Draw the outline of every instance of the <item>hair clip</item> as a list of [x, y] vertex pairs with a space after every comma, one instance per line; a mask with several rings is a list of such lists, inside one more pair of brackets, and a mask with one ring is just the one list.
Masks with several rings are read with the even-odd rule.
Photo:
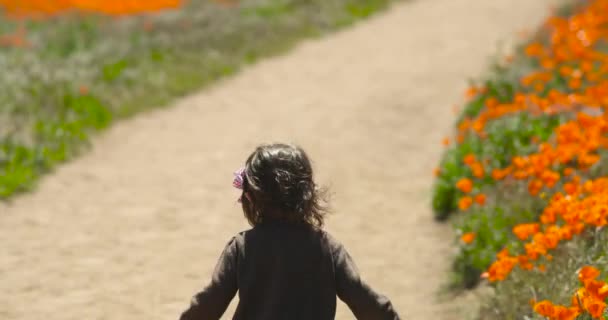
[[245, 173], [245, 168], [241, 168], [234, 172], [233, 188], [234, 187], [238, 189], [243, 190], [244, 177]]

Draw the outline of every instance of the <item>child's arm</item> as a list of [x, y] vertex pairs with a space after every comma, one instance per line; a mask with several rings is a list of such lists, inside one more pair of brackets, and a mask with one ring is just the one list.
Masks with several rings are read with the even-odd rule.
[[351, 257], [346, 250], [341, 244], [336, 243], [334, 247], [334, 258], [336, 277], [336, 284], [337, 294], [340, 299], [347, 304], [355, 316], [359, 320], [400, 320], [399, 316], [393, 307], [389, 299], [384, 296], [377, 293], [366, 284], [360, 277], [357, 269]]
[[210, 284], [202, 291], [195, 295], [192, 299], [191, 306], [181, 315], [180, 320], [219, 320], [238, 290], [236, 273], [238, 252], [235, 239], [232, 239], [225, 248], [217, 264]]

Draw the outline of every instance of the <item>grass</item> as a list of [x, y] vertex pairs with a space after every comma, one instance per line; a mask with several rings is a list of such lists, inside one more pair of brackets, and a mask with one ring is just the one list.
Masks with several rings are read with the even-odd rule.
[[266, 57], [284, 52], [301, 39], [318, 36], [349, 25], [387, 7], [394, 0], [246, 0], [235, 6], [227, 6], [201, 0], [189, 2], [182, 9], [119, 19], [103, 16], [69, 14], [41, 21], [26, 21], [0, 20], [0, 34], [11, 34], [25, 25], [27, 47], [0, 47], [0, 179], [0, 199], [7, 199], [14, 194], [32, 189], [39, 177], [85, 150], [92, 134], [109, 126], [116, 121], [156, 107], [165, 106], [174, 99], [234, 74], [244, 66]]

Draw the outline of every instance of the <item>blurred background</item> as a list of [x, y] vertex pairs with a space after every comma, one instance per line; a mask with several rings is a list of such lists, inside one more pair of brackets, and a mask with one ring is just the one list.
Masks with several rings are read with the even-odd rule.
[[392, 0], [189, 0], [0, 0], [0, 165], [0, 198], [5, 198], [17, 192], [29, 189], [40, 175], [77, 153], [87, 142], [91, 131], [107, 127], [114, 119], [126, 117], [143, 110], [160, 106], [174, 98], [202, 87], [216, 79], [232, 74], [242, 66], [256, 61], [260, 57], [281, 52], [299, 39], [316, 35], [348, 25], [386, 6]]

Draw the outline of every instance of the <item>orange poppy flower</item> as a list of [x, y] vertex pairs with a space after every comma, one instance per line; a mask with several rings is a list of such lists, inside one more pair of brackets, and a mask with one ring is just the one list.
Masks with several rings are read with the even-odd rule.
[[477, 204], [482, 205], [484, 205], [486, 200], [486, 198], [485, 194], [479, 194], [475, 196], [474, 200]]
[[460, 144], [464, 142], [465, 136], [462, 134], [458, 134], [456, 139], [457, 143], [459, 143]]
[[586, 305], [585, 306], [586, 309], [593, 318], [599, 318], [603, 316], [605, 308], [606, 308], [606, 303], [602, 301], [595, 299], [590, 299]]
[[599, 270], [591, 266], [584, 266], [579, 270], [578, 275], [579, 280], [583, 283], [587, 281], [596, 279], [600, 274]]
[[459, 209], [463, 211], [467, 210], [473, 203], [473, 199], [471, 197], [465, 196], [460, 199], [458, 203]]
[[542, 44], [536, 43], [535, 43], [528, 45], [525, 49], [525, 51], [526, 55], [531, 56], [540, 56], [544, 54], [544, 47]]
[[475, 87], [470, 87], [466, 90], [465, 95], [466, 97], [470, 99], [471, 98], [478, 94], [479, 90]]
[[442, 144], [445, 146], [449, 146], [450, 142], [450, 139], [446, 137], [446, 138], [443, 139]]
[[491, 174], [493, 179], [496, 180], [501, 180], [505, 178], [510, 172], [510, 169], [508, 168], [503, 170], [499, 169], [493, 169]]
[[485, 173], [484, 170], [484, 168], [482, 164], [478, 162], [475, 162], [470, 166], [474, 177], [479, 178], [483, 178]]
[[544, 301], [537, 302], [534, 306], [534, 311], [539, 314], [546, 317], [553, 317], [555, 314], [555, 308], [553, 304], [549, 301], [547, 300], [542, 300]]
[[476, 162], [476, 158], [474, 154], [467, 154], [463, 159], [464, 164], [469, 165], [469, 166]]
[[528, 187], [529, 194], [534, 196], [537, 195], [539, 193], [543, 186], [543, 185], [542, 181], [538, 180], [533, 180], [529, 182]]
[[473, 183], [470, 179], [466, 178], [463, 178], [457, 182], [456, 187], [461, 191], [465, 193], [468, 193], [472, 191], [473, 187]]
[[520, 224], [513, 227], [513, 233], [521, 240], [525, 240], [529, 238], [531, 236], [536, 233], [540, 231], [540, 225], [537, 223], [531, 223], [527, 224]]
[[441, 169], [438, 167], [434, 169], [433, 173], [435, 177], [436, 177], [440, 176], [441, 172]]
[[470, 232], [463, 234], [461, 237], [461, 241], [465, 243], [465, 244], [469, 244], [473, 242], [476, 236], [475, 233], [471, 232]]
[[575, 320], [578, 316], [581, 313], [575, 308], [569, 308], [562, 306], [555, 306], [554, 309], [554, 318], [552, 319], [559, 320]]

